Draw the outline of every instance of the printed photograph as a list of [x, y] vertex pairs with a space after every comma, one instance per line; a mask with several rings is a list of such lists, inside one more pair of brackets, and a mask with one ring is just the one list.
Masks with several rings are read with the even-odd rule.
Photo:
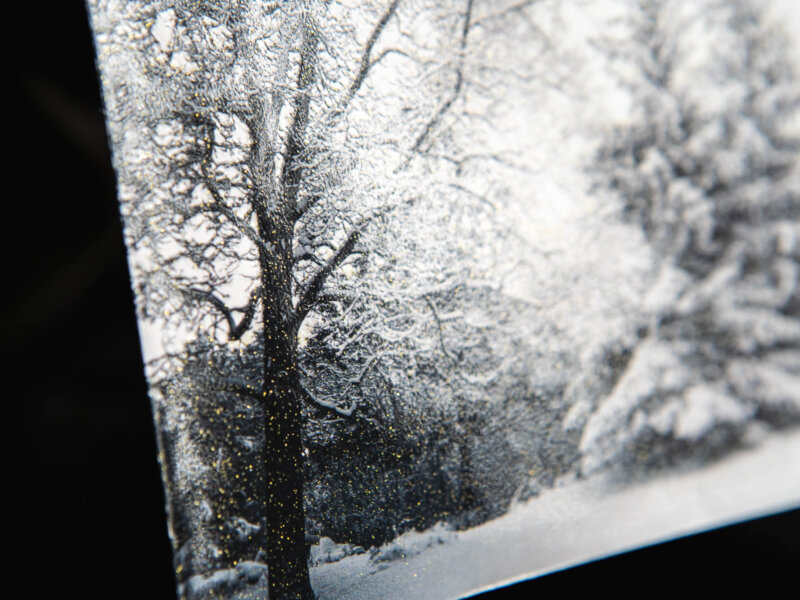
[[800, 506], [800, 10], [786, 0], [88, 0], [163, 480], [178, 599], [276, 600], [456, 599], [636, 547]]

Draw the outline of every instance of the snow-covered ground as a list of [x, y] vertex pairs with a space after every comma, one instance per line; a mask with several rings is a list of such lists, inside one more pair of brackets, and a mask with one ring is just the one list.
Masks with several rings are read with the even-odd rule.
[[455, 533], [439, 527], [423, 533], [408, 533], [376, 552], [352, 555], [335, 562], [320, 564], [312, 569], [312, 584], [321, 600], [363, 600], [379, 598], [444, 600], [461, 597], [637, 547], [800, 505], [800, 431], [771, 435], [758, 448], [738, 452], [721, 461], [693, 471], [665, 475], [642, 484], [618, 488], [601, 476], [563, 485], [514, 508], [504, 516], [467, 531]]

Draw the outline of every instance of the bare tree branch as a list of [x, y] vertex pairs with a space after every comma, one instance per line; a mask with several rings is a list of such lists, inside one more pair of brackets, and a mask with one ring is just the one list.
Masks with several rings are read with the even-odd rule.
[[[508, 7], [501, 11], [487, 15], [478, 19], [473, 22], [473, 26], [481, 26], [491, 20], [501, 18], [515, 12], [524, 15], [526, 14], [524, 9], [537, 3], [541, 0], [523, 0]], [[528, 19], [528, 21], [536, 27], [542, 33], [541, 29]]]
[[358, 72], [348, 91], [342, 106], [336, 114], [341, 114], [347, 107], [355, 95], [359, 90], [365, 80], [370, 68], [375, 64], [386, 54], [385, 52], [374, 62], [371, 61], [371, 53], [381, 34], [388, 22], [396, 12], [401, 0], [393, 0], [388, 8], [376, 25], [371, 34], [363, 51]]
[[297, 79], [297, 97], [294, 115], [288, 133], [286, 145], [286, 160], [284, 164], [282, 174], [283, 190], [287, 208], [293, 213], [297, 212], [296, 200], [299, 186], [303, 172], [302, 157], [304, 149], [304, 144], [303, 140], [308, 122], [310, 103], [309, 89], [314, 81], [316, 68], [318, 36], [314, 25], [306, 15], [302, 29], [303, 33], [300, 61]]
[[242, 222], [231, 208], [225, 204], [224, 200], [209, 174], [206, 164], [201, 164], [201, 168], [203, 183], [215, 202], [213, 207], [203, 208], [203, 212], [212, 212], [214, 208], [224, 216], [244, 235], [259, 248], [263, 251], [269, 251], [261, 237], [256, 230], [246, 223]]
[[347, 417], [352, 417], [356, 407], [356, 403], [352, 403], [348, 408], [343, 408], [335, 404], [336, 403], [320, 399], [311, 394], [303, 385], [299, 386], [302, 393], [305, 397], [307, 401], [314, 405], [328, 410], [340, 416]]
[[208, 291], [193, 289], [185, 290], [184, 293], [188, 296], [195, 299], [201, 299], [207, 301], [219, 311], [228, 323], [230, 340], [239, 340], [249, 327], [253, 319], [258, 301], [261, 297], [262, 293], [261, 287], [257, 287], [251, 293], [248, 303], [243, 309], [244, 315], [237, 325], [233, 315], [233, 310], [242, 310], [229, 308], [226, 303], [212, 292]]
[[456, 77], [456, 81], [451, 94], [440, 107], [426, 125], [411, 147], [411, 154], [418, 152], [436, 128], [444, 116], [450, 109], [459, 96], [463, 87], [464, 82], [463, 71], [463, 65], [468, 36], [471, 26], [471, 19], [474, 2], [474, 0], [467, 0], [467, 6], [465, 11], [459, 46], [459, 52], [457, 64], [455, 71]]
[[425, 296], [424, 300], [429, 307], [433, 315], [438, 328], [439, 338], [441, 348], [443, 353], [454, 362], [456, 362], [456, 359], [450, 353], [447, 349], [444, 342], [443, 331], [442, 323], [440, 319], [437, 311], [433, 303], [429, 297]]
[[488, 206], [493, 212], [497, 210], [497, 208], [491, 200], [485, 196], [468, 189], [460, 184], [453, 183], [449, 183], [448, 186], [472, 197], [484, 204]]
[[294, 323], [297, 327], [300, 324], [311, 309], [318, 298], [324, 284], [331, 273], [352, 253], [357, 242], [360, 236], [360, 231], [356, 230], [351, 233], [341, 247], [315, 275], [303, 294], [295, 309]]

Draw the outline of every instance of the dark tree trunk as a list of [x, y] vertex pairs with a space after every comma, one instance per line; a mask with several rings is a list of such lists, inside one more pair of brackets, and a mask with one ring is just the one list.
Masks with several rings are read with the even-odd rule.
[[261, 261], [261, 281], [263, 291], [264, 353], [263, 384], [264, 404], [266, 511], [269, 594], [270, 600], [313, 600], [314, 596], [310, 584], [308, 566], [308, 547], [305, 537], [302, 425], [301, 399], [297, 366], [297, 340], [291, 298], [291, 245], [292, 226], [286, 223], [264, 221], [260, 225], [262, 238], [268, 241], [274, 252], [268, 254], [262, 250]]
[[[310, 96], [307, 91], [314, 79], [316, 59], [317, 37], [313, 24], [306, 14], [302, 23], [302, 39], [297, 85], [299, 92], [286, 143], [286, 152], [279, 189], [267, 186], [261, 190], [268, 202], [256, 202], [260, 239], [265, 242], [259, 250], [263, 296], [264, 338], [265, 459], [269, 593], [271, 600], [314, 600], [308, 573], [308, 546], [305, 540], [305, 519], [303, 501], [303, 462], [301, 396], [296, 362], [298, 315], [293, 304], [292, 252], [298, 193], [302, 181], [304, 155], [303, 138], [309, 115]], [[280, 206], [283, 210], [270, 212], [268, 206]], [[259, 173], [262, 167], [257, 161], [253, 173]], [[262, 133], [261, 140], [268, 140]]]
[[269, 574], [269, 597], [273, 599], [310, 600], [314, 598], [310, 585], [308, 567], [308, 548], [305, 538], [305, 523], [303, 501], [303, 467], [301, 414], [298, 395], [290, 383], [279, 383], [267, 397], [267, 409], [265, 413], [265, 467], [267, 514], [267, 551]]

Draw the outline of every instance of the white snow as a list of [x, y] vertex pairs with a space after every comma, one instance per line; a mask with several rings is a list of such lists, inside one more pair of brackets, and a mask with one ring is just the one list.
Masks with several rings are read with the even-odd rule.
[[[472, 529], [450, 534], [440, 543], [432, 543], [443, 533], [438, 529], [412, 535], [417, 554], [398, 552], [393, 562], [376, 561], [367, 554], [352, 555], [339, 561], [314, 567], [311, 572], [312, 584], [321, 600], [363, 600], [375, 598], [444, 600], [462, 597], [620, 552], [800, 505], [800, 431], [768, 437], [759, 448], [730, 455], [727, 459], [695, 471], [665, 476], [639, 485], [616, 489], [601, 476], [557, 487], [524, 504], [515, 506], [507, 515]], [[387, 546], [402, 546], [397, 539]], [[427, 537], [431, 543], [421, 543]]]
[[174, 9], [169, 9], [160, 13], [157, 17], [151, 29], [151, 33], [158, 43], [163, 51], [168, 51], [175, 32], [176, 16]]
[[264, 564], [252, 561], [243, 561], [234, 568], [217, 571], [208, 576], [197, 575], [190, 578], [183, 587], [182, 592], [189, 600], [208, 598], [226, 597], [232, 600], [268, 600], [265, 588], [267, 583], [267, 568]]
[[676, 415], [677, 423], [675, 429], [676, 436], [683, 439], [698, 440], [716, 424], [722, 422], [741, 423], [752, 415], [754, 408], [743, 404], [724, 392], [724, 385], [716, 384], [698, 384], [689, 389], [685, 395], [686, 406]]
[[310, 560], [312, 565], [316, 565], [324, 563], [336, 562], [348, 556], [355, 554], [361, 554], [365, 552], [365, 548], [358, 546], [354, 546], [350, 544], [337, 544], [331, 538], [323, 536], [318, 543], [311, 546], [310, 551]]

